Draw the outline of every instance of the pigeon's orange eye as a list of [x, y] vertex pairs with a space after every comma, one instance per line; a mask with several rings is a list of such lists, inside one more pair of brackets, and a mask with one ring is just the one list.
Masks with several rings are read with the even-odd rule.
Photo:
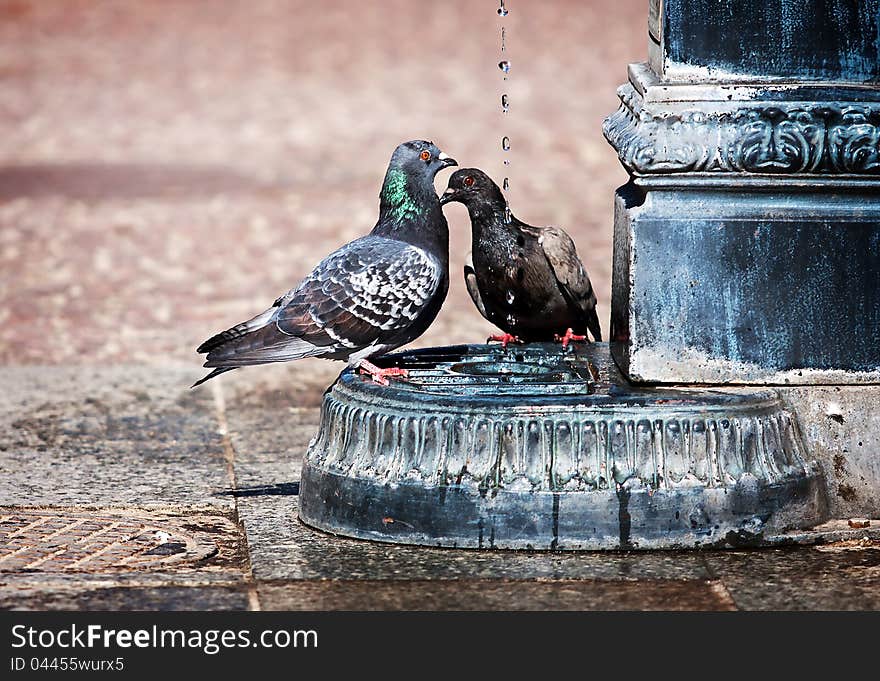
[[429, 151], [425, 150], [420, 153], [420, 159], [427, 162], [431, 159], [431, 155]]
[[475, 181], [473, 177], [469, 176], [468, 176], [464, 178], [463, 183], [466, 187], [471, 187], [473, 186]]

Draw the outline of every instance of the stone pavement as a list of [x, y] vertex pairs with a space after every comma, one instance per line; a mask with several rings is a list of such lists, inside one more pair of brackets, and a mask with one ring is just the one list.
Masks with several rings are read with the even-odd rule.
[[[858, 540], [811, 548], [722, 552], [569, 554], [462, 551], [377, 544], [334, 537], [306, 528], [296, 518], [299, 471], [303, 453], [318, 424], [317, 389], [309, 397], [292, 389], [304, 369], [288, 367], [239, 374], [191, 392], [187, 386], [200, 374], [198, 368], [130, 366], [104, 368], [26, 367], [3, 369], [0, 413], [0, 530], [10, 536], [0, 554], [0, 607], [35, 609], [586, 609], [875, 609], [880, 607], [880, 542]], [[313, 374], [329, 382], [338, 365], [316, 366]], [[123, 533], [115, 543], [100, 540], [114, 521]]]
[[[192, 349], [205, 337], [262, 309], [331, 249], [371, 228], [378, 189], [392, 147], [406, 138], [429, 137], [461, 161], [503, 175], [500, 136], [511, 136], [511, 200], [515, 212], [528, 221], [561, 224], [572, 233], [591, 272], [607, 334], [613, 189], [627, 179], [600, 133], [601, 119], [616, 108], [615, 87], [626, 78], [625, 64], [645, 57], [644, 1], [507, 3], [510, 115], [500, 114], [499, 25], [493, 2], [288, 2], [198, 3], [3, 0], [0, 4], [0, 516], [0, 607], [39, 609], [836, 609], [876, 609], [880, 604], [880, 551], [874, 542], [860, 540], [813, 548], [716, 553], [574, 554], [472, 552], [383, 545], [330, 537], [304, 527], [296, 518], [299, 465], [316, 426], [320, 397], [342, 366], [317, 360], [234, 372], [191, 392], [188, 386], [204, 373]], [[436, 323], [415, 345], [473, 342], [490, 332], [454, 275], [448, 300]], [[458, 273], [470, 240], [465, 212], [449, 207], [453, 270]]]

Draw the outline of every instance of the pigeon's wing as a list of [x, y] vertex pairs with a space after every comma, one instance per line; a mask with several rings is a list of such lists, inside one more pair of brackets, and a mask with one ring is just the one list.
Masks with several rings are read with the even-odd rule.
[[466, 261], [464, 267], [464, 274], [466, 287], [469, 294], [475, 305], [480, 313], [484, 318], [488, 319], [485, 307], [478, 287], [476, 273], [473, 264], [471, 251], [466, 255]]
[[441, 264], [424, 250], [400, 241], [372, 236], [360, 239], [340, 249], [322, 262], [297, 289], [283, 298], [276, 322], [280, 331], [318, 345], [333, 345], [342, 350], [346, 348], [354, 351], [376, 344], [391, 342], [402, 336], [429, 303], [441, 284], [443, 273]]
[[229, 341], [210, 350], [205, 366], [231, 367], [290, 360], [310, 356], [346, 356], [369, 346], [390, 343], [401, 337], [434, 295], [442, 279], [442, 267], [437, 260], [421, 249], [398, 241], [377, 237], [365, 237], [342, 247], [323, 260], [301, 284], [276, 300], [272, 308], [251, 320], [224, 332]]
[[577, 253], [576, 247], [570, 236], [560, 228], [552, 226], [539, 228], [529, 227], [530, 231], [538, 237], [538, 241], [557, 281], [560, 290], [570, 305], [579, 310], [596, 341], [601, 340], [601, 333], [596, 308], [597, 300], [589, 277]]

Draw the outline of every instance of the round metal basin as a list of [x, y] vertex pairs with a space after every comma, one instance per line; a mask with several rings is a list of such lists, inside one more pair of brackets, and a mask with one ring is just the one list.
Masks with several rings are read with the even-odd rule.
[[771, 543], [781, 532], [815, 525], [827, 517], [824, 483], [817, 467], [810, 463], [797, 423], [774, 391], [634, 388], [621, 379], [604, 344], [578, 345], [563, 353], [559, 345], [532, 344], [525, 346], [457, 346], [399, 353], [383, 358], [384, 365], [405, 367], [410, 375], [383, 387], [346, 368], [325, 396], [321, 424], [303, 465], [300, 493], [300, 517], [308, 525], [336, 534], [379, 541], [468, 548], [563, 550], [727, 547]]

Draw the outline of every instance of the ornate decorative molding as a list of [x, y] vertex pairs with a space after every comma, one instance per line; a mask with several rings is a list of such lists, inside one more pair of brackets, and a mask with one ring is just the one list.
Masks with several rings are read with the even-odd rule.
[[712, 418], [690, 415], [649, 414], [655, 418], [637, 418], [630, 414], [576, 413], [570, 418], [508, 418], [492, 415], [425, 416], [387, 412], [339, 401], [332, 396], [325, 399], [320, 428], [308, 451], [308, 464], [347, 474], [356, 469], [359, 475], [390, 483], [406, 480], [434, 486], [465, 485], [494, 494], [503, 489], [521, 492], [560, 491], [599, 492], [623, 484], [630, 488], [674, 490], [680, 488], [731, 488], [746, 478], [768, 486], [811, 473], [794, 419], [779, 405], [747, 409]]
[[725, 392], [695, 389], [636, 389], [623, 381], [604, 348], [595, 343], [563, 354], [549, 344], [529, 344], [509, 350], [485, 346], [457, 346], [396, 353], [381, 361], [407, 369], [407, 378], [383, 387], [347, 368], [325, 396], [320, 425], [302, 465], [299, 516], [306, 524], [337, 534], [384, 541], [437, 546], [553, 550], [663, 548], [756, 544], [793, 527], [811, 527], [828, 517], [822, 472], [809, 458], [797, 420], [774, 391]]
[[880, 175], [880, 106], [850, 103], [787, 104], [776, 102], [755, 102], [746, 107], [711, 110], [712, 103], [700, 103], [704, 108], [693, 107], [680, 110], [650, 110], [632, 85], [626, 83], [617, 90], [622, 103], [617, 111], [606, 119], [603, 128], [606, 138], [617, 151], [622, 164], [633, 174], [704, 172], [730, 172], [772, 174], [855, 174]]
[[[308, 464], [348, 475], [353, 473], [386, 483], [408, 481], [433, 486], [461, 485], [493, 494], [505, 489], [521, 492], [558, 491], [600, 492], [622, 486], [671, 491], [681, 487], [728, 488], [747, 479], [770, 485], [809, 475], [810, 469], [797, 423], [773, 392], [756, 392], [738, 397], [702, 395], [698, 408], [690, 405], [691, 394], [655, 400], [650, 393], [608, 406], [601, 397], [589, 398], [587, 392], [566, 394], [566, 384], [587, 386], [560, 366], [530, 360], [531, 354], [518, 361], [505, 361], [476, 354], [465, 361], [434, 360], [428, 370], [418, 362], [407, 363], [408, 385], [383, 394], [384, 404], [376, 402], [374, 388], [349, 370], [325, 395], [319, 430], [308, 449]], [[519, 408], [514, 410], [493, 403], [473, 405], [468, 398], [490, 385], [500, 399], [515, 385]], [[439, 407], [433, 404], [408, 404], [412, 384], [448, 405]], [[541, 383], [506, 382], [511, 375], [521, 380], [539, 379]]]

